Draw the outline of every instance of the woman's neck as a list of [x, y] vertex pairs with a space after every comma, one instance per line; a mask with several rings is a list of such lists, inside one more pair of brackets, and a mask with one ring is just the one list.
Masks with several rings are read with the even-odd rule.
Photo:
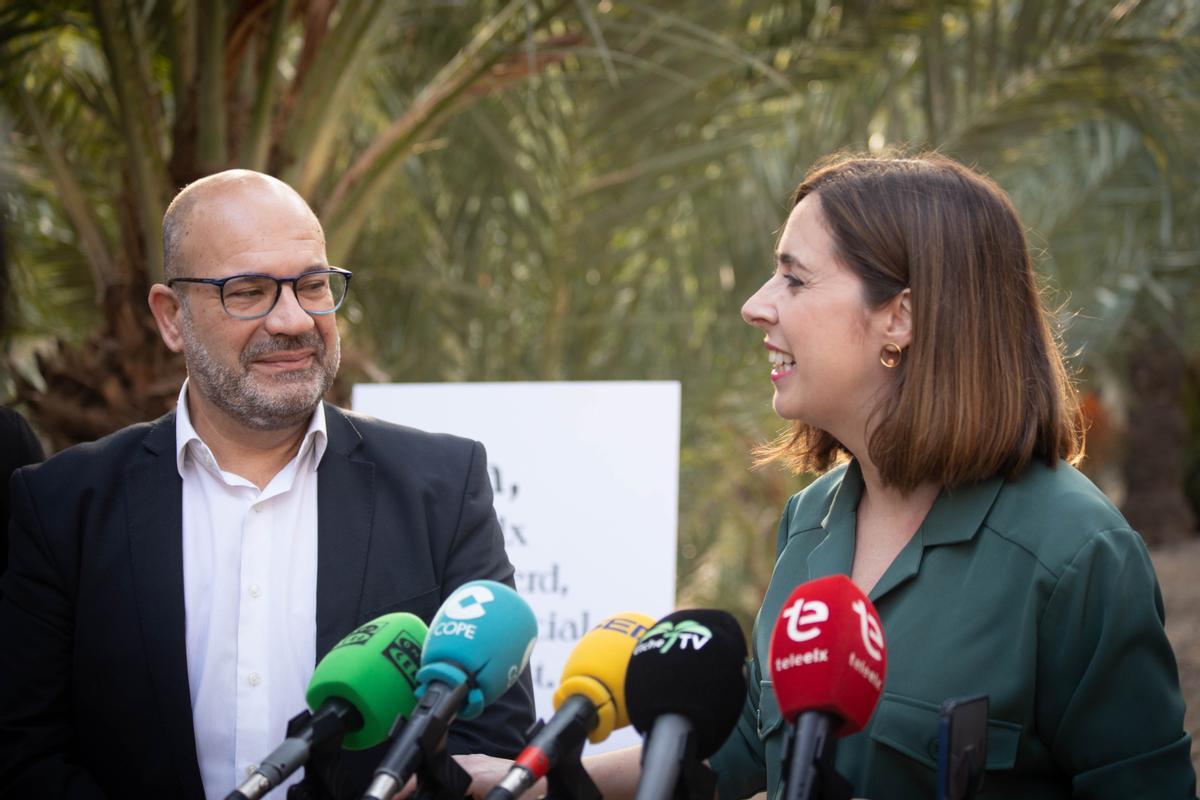
[[934, 483], [925, 483], [908, 492], [886, 485], [874, 465], [867, 459], [858, 459], [864, 483], [857, 511], [855, 545], [851, 575], [852, 580], [868, 593], [920, 527], [937, 497], [941, 487]]

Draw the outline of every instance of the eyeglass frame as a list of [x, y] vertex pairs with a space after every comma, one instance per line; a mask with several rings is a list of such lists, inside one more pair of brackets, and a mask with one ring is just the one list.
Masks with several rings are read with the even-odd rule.
[[[339, 267], [330, 266], [325, 268], [311, 269], [293, 277], [283, 278], [263, 273], [242, 273], [218, 279], [211, 278], [177, 277], [169, 279], [165, 284], [171, 289], [175, 283], [190, 283], [217, 286], [219, 290], [219, 296], [223, 311], [231, 318], [241, 320], [249, 320], [260, 319], [269, 315], [277, 305], [282, 293], [282, 286], [286, 283], [290, 283], [294, 295], [297, 299], [297, 305], [310, 316], [321, 316], [334, 313], [341, 307], [348, 293], [353, 272]], [[270, 305], [264, 312], [251, 316], [236, 315], [227, 308], [224, 297], [225, 286], [228, 282], [243, 278], [268, 278], [274, 280], [276, 285], [276, 294]], [[342, 297], [332, 309], [321, 311], [310, 310], [299, 304], [299, 297], [296, 293], [296, 282], [304, 278], [320, 274], [336, 274], [344, 276], [346, 281], [346, 290]]]

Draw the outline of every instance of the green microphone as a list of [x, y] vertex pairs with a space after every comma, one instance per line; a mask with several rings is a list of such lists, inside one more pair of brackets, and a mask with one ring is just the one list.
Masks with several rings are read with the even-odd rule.
[[313, 752], [343, 748], [353, 750], [368, 749], [386, 740], [397, 717], [410, 715], [416, 703], [415, 690], [427, 628], [423, 621], [411, 613], [391, 613], [366, 623], [342, 639], [317, 665], [306, 693], [308, 709], [290, 721], [285, 741], [261, 762], [254, 773], [224, 800], [258, 800], [306, 763]]

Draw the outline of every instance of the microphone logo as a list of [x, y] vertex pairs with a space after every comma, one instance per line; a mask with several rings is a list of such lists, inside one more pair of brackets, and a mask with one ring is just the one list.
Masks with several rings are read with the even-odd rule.
[[700, 651], [713, 637], [710, 629], [694, 621], [682, 620], [676, 624], [669, 621], [662, 622], [649, 629], [634, 650], [634, 656], [649, 650], [656, 650], [660, 653], [667, 653], [678, 643], [680, 650], [690, 649]]
[[798, 598], [792, 605], [785, 609], [782, 613], [787, 620], [787, 635], [793, 642], [805, 642], [813, 639], [820, 635], [820, 629], [817, 625], [829, 621], [829, 608], [827, 604], [821, 601], [814, 600], [806, 601], [802, 598]]
[[618, 616], [614, 616], [603, 621], [596, 626], [596, 630], [611, 630], [628, 636], [635, 639], [640, 639], [647, 630], [646, 626], [637, 620]]
[[484, 616], [486, 612], [484, 605], [496, 599], [493, 592], [485, 586], [479, 585], [473, 585], [464, 588], [446, 600], [442, 607], [441, 612], [448, 618], [458, 620], [466, 620], [477, 619]]
[[860, 599], [855, 599], [850, 607], [859, 615], [860, 623], [860, 631], [864, 647], [870, 655], [877, 661], [882, 659], [882, 649], [883, 642], [881, 629], [878, 621], [870, 614], [864, 602]]
[[376, 621], [372, 621], [361, 626], [347, 635], [335, 645], [333, 649], [349, 646], [362, 645], [367, 643], [381, 627]]
[[402, 630], [388, 646], [384, 653], [385, 658], [395, 667], [410, 688], [415, 689], [417, 685], [416, 674], [419, 669], [421, 658], [422, 642], [407, 631]]

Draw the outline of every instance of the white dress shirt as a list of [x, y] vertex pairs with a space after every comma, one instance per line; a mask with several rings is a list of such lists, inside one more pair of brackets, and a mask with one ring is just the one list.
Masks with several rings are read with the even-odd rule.
[[[182, 505], [183, 566], [187, 662], [197, 756], [206, 798], [221, 800], [253, 772], [258, 763], [284, 739], [287, 721], [305, 708], [304, 694], [315, 667], [318, 466], [328, 444], [324, 408], [319, 404], [297, 454], [262, 490], [241, 476], [222, 470], [189, 421], [186, 380], [179, 394], [176, 418], [176, 463], [183, 482]], [[302, 769], [282, 786], [286, 787], [301, 779]]]

